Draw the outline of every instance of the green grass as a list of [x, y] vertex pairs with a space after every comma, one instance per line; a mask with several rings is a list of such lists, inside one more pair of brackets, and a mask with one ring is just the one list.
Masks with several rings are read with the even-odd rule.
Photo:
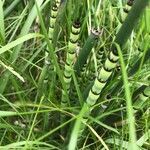
[[[0, 0], [0, 149], [7, 150], [7, 149], [36, 150], [44, 149], [47, 150], [87, 150], [100, 149], [104, 150], [141, 149], [145, 150], [150, 149], [150, 121], [149, 117], [150, 99], [150, 46], [149, 42], [150, 38], [150, 0], [134, 0], [134, 4], [128, 14], [123, 11], [126, 6], [126, 0], [115, 1], [79, 0], [63, 0], [59, 7], [59, 0], [31, 0], [33, 1], [23, 0]], [[81, 26], [77, 42], [72, 46], [75, 48], [70, 51], [76, 54], [70, 56], [72, 61], [66, 70], [66, 74], [70, 74], [71, 82], [68, 83], [64, 77], [65, 66], [67, 66], [67, 55], [71, 49], [68, 45], [71, 36], [73, 39], [72, 26], [75, 21], [80, 22]], [[51, 9], [55, 1], [57, 1], [58, 9], [53, 36], [49, 30]], [[101, 80], [106, 79], [105, 86], [96, 90], [92, 97], [93, 101], [88, 97], [95, 82], [99, 75]], [[114, 66], [108, 59], [110, 52], [118, 56]], [[67, 103], [62, 105], [62, 92], [64, 92], [63, 100]], [[92, 34], [93, 29], [96, 29], [100, 33]], [[109, 69], [101, 74], [101, 68]], [[49, 60], [51, 64], [46, 64], [44, 60]], [[101, 56], [97, 57], [100, 49]], [[107, 72], [111, 72], [110, 77]], [[127, 14], [127, 18], [123, 20], [124, 19]]]

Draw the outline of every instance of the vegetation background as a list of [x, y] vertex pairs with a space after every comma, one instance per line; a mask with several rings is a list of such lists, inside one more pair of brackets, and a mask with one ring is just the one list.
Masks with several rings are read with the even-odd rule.
[[29, 149], [60, 150], [64, 149], [73, 150], [77, 149], [84, 150], [96, 149], [98, 150], [139, 149], [146, 150], [150, 149], [150, 62], [150, 11], [149, 0], [115, 0], [111, 1], [107, 0], [48, 0], [0, 0], [0, 149]]

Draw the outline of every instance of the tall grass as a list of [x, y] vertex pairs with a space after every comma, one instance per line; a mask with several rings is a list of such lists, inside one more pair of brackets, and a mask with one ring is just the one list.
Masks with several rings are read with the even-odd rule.
[[150, 149], [149, 133], [150, 125], [149, 119], [150, 81], [150, 50], [149, 37], [150, 27], [149, 23], [150, 17], [149, 0], [108, 1], [82, 0], [45, 0], [27, 1], [15, 0], [5, 1], [0, 0], [0, 105], [0, 149], [44, 149], [73, 150], [78, 149], [82, 150], [99, 149]]

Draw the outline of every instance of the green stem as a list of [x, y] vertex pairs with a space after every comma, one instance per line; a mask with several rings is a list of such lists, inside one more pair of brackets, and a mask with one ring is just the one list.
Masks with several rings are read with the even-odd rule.
[[141, 13], [143, 13], [143, 11], [148, 4], [149, 0], [136, 0], [133, 6], [125, 20], [122, 26], [116, 36], [115, 43], [116, 43], [121, 47], [126, 43], [129, 37], [132, 32], [132, 31], [136, 25], [140, 17]]
[[90, 36], [89, 36], [82, 49], [79, 53], [79, 55], [75, 64], [74, 68], [77, 72], [78, 76], [80, 74], [82, 69], [84, 65], [87, 61], [87, 59], [92, 49], [96, 42], [97, 37], [98, 39], [99, 34], [100, 33], [96, 30], [92, 32]]

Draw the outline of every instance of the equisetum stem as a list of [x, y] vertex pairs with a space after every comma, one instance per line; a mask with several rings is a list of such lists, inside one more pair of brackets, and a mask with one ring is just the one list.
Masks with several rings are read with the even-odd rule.
[[[79, 35], [80, 31], [80, 23], [79, 21], [75, 21], [75, 22], [72, 26], [71, 32], [70, 35], [70, 39], [68, 43], [68, 49], [67, 53], [65, 66], [64, 73], [64, 80], [66, 84], [67, 91], [69, 94], [70, 85], [72, 77], [72, 73], [73, 65], [76, 55], [75, 57], [76, 53], [76, 51], [79, 49], [78, 44]], [[62, 107], [67, 106], [67, 101], [66, 96], [64, 91], [62, 89], [62, 96], [61, 103]]]
[[138, 109], [142, 109], [144, 104], [150, 97], [150, 86], [148, 86], [142, 91], [143, 92], [139, 94], [138, 98], [133, 105], [134, 107], [134, 108]]
[[124, 9], [123, 10], [123, 14], [121, 23], [123, 23], [131, 9], [133, 5], [134, 1], [135, 0], [128, 0]]
[[[95, 79], [94, 84], [90, 91], [86, 101], [91, 106], [95, 104], [100, 94], [108, 79], [111, 75], [113, 70], [116, 66], [117, 62], [119, 58], [117, 53], [118, 53], [116, 48], [114, 47], [116, 46], [112, 46], [112, 50], [109, 54], [108, 57], [105, 62], [101, 69], [97, 78]], [[124, 46], [127, 41], [127, 40], [132, 32], [133, 29], [140, 16], [141, 12], [142, 13], [148, 2], [149, 1], [144, 1], [144, 3], [143, 3], [140, 1], [136, 1], [136, 3], [134, 3], [134, 6], [129, 13], [128, 17], [126, 17], [126, 19], [123, 24], [118, 33], [116, 36], [115, 42], [122, 48]], [[137, 9], [139, 10], [137, 13]], [[126, 29], [127, 27], [128, 29], [128, 30]], [[131, 21], [132, 19], [132, 23]]]
[[[64, 81], [66, 85], [67, 93], [69, 94], [70, 89], [70, 85], [72, 78], [72, 74], [73, 66], [75, 59], [76, 55], [76, 51], [80, 48], [78, 46], [78, 42], [80, 31], [80, 23], [77, 19], [77, 22], [76, 20], [72, 26], [71, 30], [70, 37], [68, 44], [67, 50], [66, 61], [64, 71]], [[64, 108], [68, 106], [68, 102], [64, 90], [62, 90], [61, 105], [62, 108]], [[64, 123], [66, 120], [67, 119], [65, 115], [61, 115], [61, 123]], [[62, 135], [65, 135], [66, 133], [66, 128], [61, 130]]]
[[96, 54], [97, 62], [98, 70], [99, 70], [102, 64], [102, 59], [104, 52], [104, 47], [100, 47], [102, 48], [99, 48]]
[[97, 41], [98, 38], [100, 34], [101, 33], [97, 30], [93, 29], [91, 32], [91, 33], [85, 43], [83, 47], [79, 53], [79, 55], [75, 64], [74, 67], [75, 70], [77, 75], [80, 75], [81, 73], [81, 71], [84, 66], [84, 64], [86, 64], [88, 57], [93, 47]]
[[[45, 57], [44, 66], [42, 70], [41, 75], [40, 75], [38, 84], [39, 86], [38, 95], [36, 96], [41, 97], [42, 95], [40, 94], [44, 94], [40, 92], [42, 91], [41, 88], [46, 90], [43, 91], [47, 91], [46, 88], [48, 85], [48, 80], [49, 76], [48, 72], [49, 70], [52, 71], [54, 70], [52, 62], [50, 59], [48, 51], [48, 46], [47, 49], [45, 52]], [[48, 32], [50, 43], [52, 44], [54, 30], [56, 19], [58, 12], [58, 8], [56, 4], [56, 1], [55, 3], [52, 7], [50, 17], [49, 28]]]
[[[102, 90], [106, 84], [113, 71], [114, 67], [115, 68], [119, 58], [118, 55], [118, 50], [116, 47], [116, 45], [112, 45], [112, 47], [107, 59], [106, 60], [101, 68], [97, 78], [96, 78], [92, 87], [90, 91], [86, 100], [85, 105], [88, 105], [89, 109], [83, 112], [83, 108], [81, 111], [84, 115], [82, 116], [86, 116], [87, 113], [88, 115], [87, 111], [91, 110], [92, 107], [96, 102]], [[125, 20], [118, 33], [117, 33], [116, 37], [114, 41], [117, 45], [119, 45], [121, 49], [126, 43], [133, 30], [139, 19], [141, 14], [147, 5], [149, 1], [150, 0], [137, 0], [134, 4], [131, 10]], [[84, 59], [84, 60], [82, 63], [82, 65], [80, 65], [81, 63], [82, 62], [78, 61], [80, 69], [81, 69], [83, 65], [86, 61], [88, 59]], [[78, 140], [76, 139], [70, 139], [70, 144], [75, 141], [72, 140]], [[75, 132], [75, 128], [74, 127], [72, 134]], [[76, 122], [75, 125], [78, 121], [78, 118]], [[78, 135], [79, 136], [82, 134]]]

